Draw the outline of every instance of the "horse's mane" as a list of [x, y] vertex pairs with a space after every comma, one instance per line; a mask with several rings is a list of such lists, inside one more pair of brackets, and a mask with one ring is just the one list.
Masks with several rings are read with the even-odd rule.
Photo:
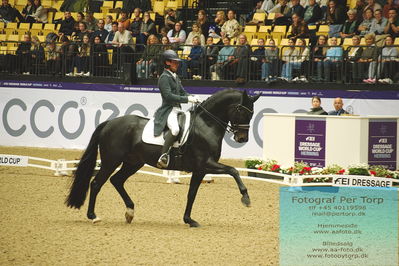
[[[235, 89], [225, 89], [215, 93], [209, 97], [204, 101], [200, 104], [203, 107], [207, 109], [208, 109], [213, 106], [217, 103], [216, 101], [221, 97], [226, 94], [233, 93], [238, 93], [242, 95], [243, 92]], [[198, 108], [198, 106], [194, 108], [193, 111], [201, 111], [202, 109], [203, 108]]]

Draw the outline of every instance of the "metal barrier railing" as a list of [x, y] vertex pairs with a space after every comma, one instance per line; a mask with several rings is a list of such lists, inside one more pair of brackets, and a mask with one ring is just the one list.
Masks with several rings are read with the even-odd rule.
[[[368, 80], [388, 80], [383, 83], [392, 83], [397, 73], [399, 57], [383, 53], [384, 49], [398, 49], [399, 45], [381, 48], [364, 46], [350, 46], [346, 49], [340, 46], [324, 46], [325, 53], [321, 56], [315, 54], [315, 48], [296, 46], [283, 46], [278, 48], [273, 46], [228, 46], [218, 45], [206, 46], [180, 45], [173, 47], [182, 60], [178, 73], [182, 79], [223, 80], [236, 80], [240, 78], [244, 81], [270, 81], [278, 79], [290, 81], [307, 82], [321, 82], [358, 83]], [[140, 45], [115, 47], [111, 44], [94, 44], [86, 45], [79, 42], [57, 43], [42, 43], [38, 44], [21, 42], [0, 42], [0, 72], [11, 74], [26, 74], [42, 76], [72, 76], [113, 78], [124, 79], [127, 74], [139, 79], [156, 78], [163, 72], [162, 52], [169, 47], [157, 44], [144, 46]], [[362, 58], [362, 54], [370, 54], [374, 54], [374, 58]], [[359, 53], [359, 49], [367, 52]]]

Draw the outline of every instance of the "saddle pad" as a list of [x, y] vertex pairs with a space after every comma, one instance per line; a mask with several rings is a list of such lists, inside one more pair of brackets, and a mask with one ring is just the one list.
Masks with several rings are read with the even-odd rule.
[[[160, 135], [158, 136], [154, 136], [154, 118], [151, 118], [147, 123], [144, 128], [142, 136], [142, 141], [148, 144], [161, 145], [161, 147], [164, 143], [164, 132]], [[184, 127], [181, 136], [180, 140], [176, 141], [173, 146], [174, 147], [178, 147], [182, 145], [186, 142], [189, 132], [188, 133], [191, 119], [190, 112], [184, 112], [186, 117]]]

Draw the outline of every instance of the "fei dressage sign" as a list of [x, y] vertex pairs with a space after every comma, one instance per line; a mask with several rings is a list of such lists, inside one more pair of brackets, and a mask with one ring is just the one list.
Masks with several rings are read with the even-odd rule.
[[347, 176], [344, 175], [340, 176], [334, 176], [333, 179], [333, 186], [342, 187], [392, 187], [392, 179], [387, 178], [363, 176]]
[[28, 166], [28, 158], [27, 156], [9, 155], [0, 154], [0, 165], [5, 166], [20, 166], [24, 167]]

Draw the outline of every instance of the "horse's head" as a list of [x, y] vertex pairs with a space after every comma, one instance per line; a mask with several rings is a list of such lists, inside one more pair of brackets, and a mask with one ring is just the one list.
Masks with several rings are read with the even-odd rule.
[[246, 90], [242, 94], [241, 102], [239, 103], [231, 104], [228, 111], [228, 115], [231, 126], [234, 136], [234, 141], [241, 143], [248, 141], [248, 136], [250, 125], [250, 120], [252, 119], [254, 102], [258, 99], [260, 95], [252, 96], [247, 95]]

